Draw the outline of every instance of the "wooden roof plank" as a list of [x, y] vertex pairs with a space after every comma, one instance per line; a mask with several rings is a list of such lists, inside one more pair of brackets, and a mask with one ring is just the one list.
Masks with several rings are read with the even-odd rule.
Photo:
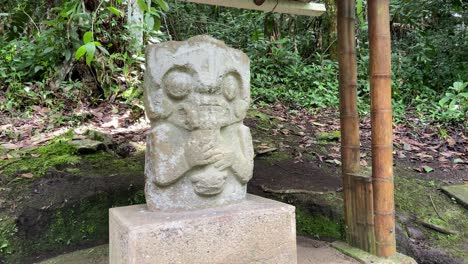
[[260, 6], [255, 4], [253, 0], [180, 0], [183, 2], [190, 2], [202, 4], [214, 5], [228, 7], [256, 10], [267, 12], [285, 13], [290, 14], [310, 16], [319, 16], [323, 14], [326, 10], [324, 4], [316, 3], [307, 3], [302, 1], [294, 0], [267, 0]]

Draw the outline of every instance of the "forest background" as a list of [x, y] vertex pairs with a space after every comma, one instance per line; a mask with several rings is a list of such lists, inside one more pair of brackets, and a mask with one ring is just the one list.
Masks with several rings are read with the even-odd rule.
[[[336, 108], [338, 104], [338, 75], [335, 0], [326, 0], [327, 13], [320, 17], [308, 17], [250, 11], [194, 4], [173, 0], [139, 0], [134, 3], [142, 13], [143, 23], [136, 27], [128, 20], [129, 3], [122, 0], [40, 0], [36, 1], [18, 0], [2, 0], [0, 6], [0, 114], [12, 117], [26, 118], [46, 108], [52, 126], [76, 125], [86, 120], [76, 109], [110, 103], [127, 104], [136, 119], [143, 114], [142, 93], [142, 79], [144, 68], [144, 45], [134, 38], [142, 33], [144, 43], [186, 39], [197, 34], [208, 34], [225, 41], [229, 45], [242, 50], [251, 58], [252, 86], [252, 99], [256, 106], [272, 105], [280, 101], [292, 111], [304, 107], [315, 113], [324, 108]], [[467, 125], [468, 97], [468, 46], [466, 4], [461, 0], [393, 0], [391, 4], [391, 17], [393, 84], [393, 103], [396, 123], [405, 122], [409, 115], [422, 126], [435, 125], [443, 135], [444, 127]], [[366, 13], [366, 1], [358, 0], [356, 14], [358, 70], [359, 74], [358, 90], [360, 115], [369, 115], [368, 48]]]

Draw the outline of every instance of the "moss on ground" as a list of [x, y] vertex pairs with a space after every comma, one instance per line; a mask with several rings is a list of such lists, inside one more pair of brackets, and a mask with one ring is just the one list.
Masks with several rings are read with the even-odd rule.
[[1, 216], [0, 214], [0, 257], [3, 255], [10, 255], [13, 253], [14, 249], [12, 242], [17, 232], [17, 228], [15, 222], [7, 216], [5, 215]]
[[320, 214], [313, 214], [302, 208], [296, 207], [296, 226], [297, 234], [302, 235], [306, 235], [311, 236], [317, 239], [342, 239], [343, 235], [344, 227], [343, 222], [332, 219]]
[[46, 145], [27, 150], [19, 150], [8, 153], [11, 157], [11, 159], [4, 160], [0, 160], [0, 166], [3, 170], [2, 174], [8, 181], [13, 179], [26, 173], [32, 173], [33, 177], [39, 177], [45, 174], [50, 168], [66, 164], [75, 164], [79, 162], [80, 158], [77, 154], [76, 148], [67, 142], [73, 137], [73, 132], [68, 132], [54, 139]]
[[335, 131], [323, 132], [321, 132], [317, 133], [316, 136], [317, 140], [323, 142], [335, 141], [339, 141], [341, 136], [341, 132], [338, 130]]
[[[4, 225], [0, 220], [0, 245], [6, 242], [3, 252], [0, 248], [0, 263], [2, 259], [7, 263], [22, 263], [32, 254], [44, 253], [52, 251], [61, 250], [66, 247], [72, 247], [80, 245], [93, 244], [94, 241], [105, 241], [108, 236], [108, 214], [109, 208], [142, 203], [144, 202], [144, 194], [142, 190], [131, 190], [126, 193], [100, 194], [92, 198], [80, 201], [79, 203], [54, 211], [47, 225], [41, 233], [32, 234], [26, 230], [18, 231], [10, 218]], [[10, 236], [4, 236], [4, 234], [10, 234]]]
[[143, 171], [143, 159], [144, 151], [140, 151], [128, 158], [123, 159], [112, 153], [101, 151], [84, 155], [78, 153], [75, 145], [68, 143], [73, 138], [74, 134], [70, 131], [52, 140], [46, 145], [27, 150], [20, 150], [7, 153], [12, 158], [7, 160], [0, 160], [0, 170], [2, 171], [0, 177], [4, 177], [4, 182], [9, 182], [12, 180], [20, 180], [24, 178], [30, 178], [31, 176], [21, 177], [26, 174], [32, 174], [33, 178], [39, 178], [52, 168], [61, 169], [68, 173], [75, 174], [87, 173], [87, 171], [82, 171], [83, 168], [82, 163], [88, 163], [92, 167], [89, 169], [105, 169], [107, 174], [117, 172], [122, 173], [139, 171]]
[[[107, 174], [117, 173], [140, 172], [144, 172], [144, 152], [142, 151], [136, 153], [130, 157], [124, 159], [117, 157], [113, 154], [108, 152], [104, 152], [100, 151], [95, 153], [89, 154], [82, 157], [82, 161], [88, 163], [91, 167], [90, 169], [96, 170], [100, 170], [104, 169]], [[79, 173], [84, 173], [83, 171]]]
[[405, 169], [396, 167], [395, 172], [395, 198], [396, 210], [401, 213], [410, 213], [415, 215], [418, 219], [440, 226], [445, 229], [458, 232], [458, 235], [447, 235], [433, 231], [427, 230], [425, 231], [433, 245], [443, 248], [456, 256], [468, 259], [468, 252], [461, 251], [468, 240], [468, 215], [465, 209], [440, 191], [439, 188], [439, 183], [434, 181], [428, 182], [417, 178]]

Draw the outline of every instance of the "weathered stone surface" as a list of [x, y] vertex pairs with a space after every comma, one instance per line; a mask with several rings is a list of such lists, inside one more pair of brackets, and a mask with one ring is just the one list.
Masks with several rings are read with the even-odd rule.
[[408, 236], [413, 239], [418, 240], [422, 240], [426, 239], [426, 237], [423, 232], [419, 229], [415, 227], [411, 226], [407, 226], [406, 228]]
[[105, 149], [105, 146], [102, 142], [94, 140], [86, 139], [75, 139], [69, 142], [69, 143], [77, 147], [78, 152], [83, 153], [96, 152], [96, 151]]
[[252, 176], [254, 155], [250, 131], [242, 122], [249, 106], [250, 98], [250, 77], [248, 57], [240, 51], [228, 47], [222, 42], [207, 36], [197, 36], [183, 42], [168, 42], [149, 46], [146, 53], [145, 100], [146, 113], [151, 122], [151, 131], [148, 136], [145, 168], [146, 182], [146, 195], [148, 207], [153, 210], [188, 209], [202, 208], [224, 204], [244, 199], [246, 194], [246, 184]]
[[283, 263], [293, 264], [297, 263], [294, 207], [289, 205], [255, 196], [249, 195], [246, 200], [238, 203], [211, 208], [190, 211], [168, 212], [163, 211], [155, 212], [151, 211], [144, 205], [140, 205], [110, 209], [110, 263], [114, 264], [123, 263], [127, 264], [166, 263], [209, 263], [213, 264], [246, 263]]
[[450, 196], [455, 198], [462, 205], [466, 208], [468, 209], [468, 184], [463, 184], [461, 185], [456, 185], [446, 186], [442, 187], [442, 190]]
[[398, 253], [393, 257], [388, 258], [378, 257], [367, 252], [350, 246], [346, 243], [341, 241], [336, 241], [331, 244], [331, 246], [340, 251], [344, 254], [349, 256], [357, 260], [361, 263], [368, 264], [417, 264], [417, 262], [412, 258], [402, 254]]

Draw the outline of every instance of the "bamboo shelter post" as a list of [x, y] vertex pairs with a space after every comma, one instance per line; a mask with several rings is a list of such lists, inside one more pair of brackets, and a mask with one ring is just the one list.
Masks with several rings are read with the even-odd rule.
[[374, 200], [376, 255], [383, 257], [390, 257], [396, 255], [395, 230], [394, 195], [393, 172], [392, 117], [391, 94], [391, 47], [390, 32], [389, 9], [389, 0], [374, 0], [368, 2], [369, 37], [370, 53], [370, 66], [371, 108], [372, 140], [372, 169]]
[[356, 55], [355, 32], [355, 0], [337, 0], [338, 34], [339, 66], [339, 84], [340, 106], [341, 144], [342, 174], [343, 180], [344, 204], [346, 232], [347, 239], [350, 244], [355, 245], [357, 238], [357, 229], [354, 211], [353, 194], [353, 175], [359, 172], [360, 153], [359, 148], [360, 143], [359, 134], [359, 121], [357, 105], [357, 68]]

